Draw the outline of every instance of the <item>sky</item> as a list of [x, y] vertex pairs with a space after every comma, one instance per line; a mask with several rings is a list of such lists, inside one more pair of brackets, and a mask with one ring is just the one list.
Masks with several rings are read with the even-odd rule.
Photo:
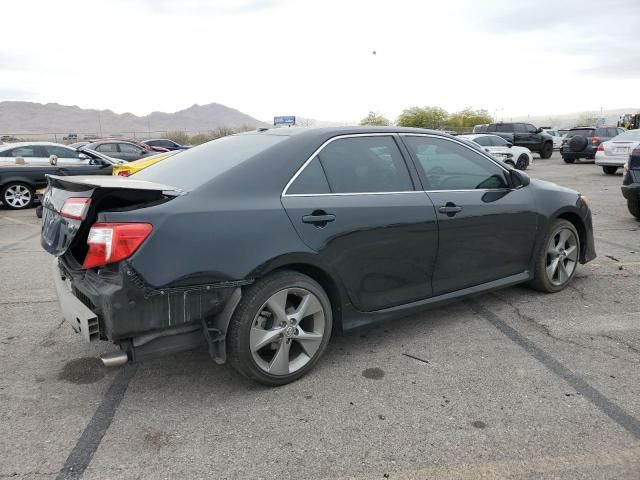
[[268, 122], [275, 114], [336, 121], [355, 121], [374, 110], [394, 120], [403, 109], [414, 106], [439, 106], [451, 112], [467, 108], [482, 108], [499, 117], [548, 114], [638, 106], [640, 102], [640, 44], [634, 34], [640, 23], [640, 0], [542, 0], [530, 1], [496, 0], [475, 1], [385, 0], [109, 0], [3, 1], [0, 49], [0, 100], [50, 102], [145, 115], [153, 111], [175, 112], [195, 104], [221, 103]]

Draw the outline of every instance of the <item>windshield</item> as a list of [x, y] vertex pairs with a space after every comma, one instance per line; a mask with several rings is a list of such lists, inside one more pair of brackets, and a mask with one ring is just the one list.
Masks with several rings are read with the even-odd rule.
[[632, 130], [626, 131], [617, 136], [612, 139], [612, 141], [640, 141], [640, 129], [636, 129], [638, 130]]
[[136, 179], [149, 181], [174, 186], [186, 191], [190, 191], [197, 187], [284, 140], [288, 136], [245, 134], [229, 136], [214, 140], [182, 152], [166, 160], [157, 163], [143, 170], [136, 174]]

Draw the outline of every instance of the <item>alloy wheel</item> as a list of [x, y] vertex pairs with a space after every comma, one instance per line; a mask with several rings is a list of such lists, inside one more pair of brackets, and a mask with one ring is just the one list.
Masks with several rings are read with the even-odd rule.
[[281, 290], [272, 295], [263, 305], [252, 322], [249, 339], [252, 356], [258, 367], [266, 373], [277, 376], [287, 375], [301, 369], [311, 361], [320, 348], [326, 331], [325, 313], [319, 299], [312, 293], [305, 289], [296, 287]]
[[12, 185], [7, 188], [4, 193], [3, 202], [7, 204], [11, 207], [16, 209], [25, 207], [31, 202], [32, 196], [31, 192], [25, 185], [15, 184], [17, 185]]
[[570, 279], [574, 272], [578, 261], [578, 240], [575, 233], [570, 229], [565, 227], [557, 230], [550, 239], [547, 247], [546, 264], [546, 271], [547, 277], [552, 284], [556, 286], [564, 285]]

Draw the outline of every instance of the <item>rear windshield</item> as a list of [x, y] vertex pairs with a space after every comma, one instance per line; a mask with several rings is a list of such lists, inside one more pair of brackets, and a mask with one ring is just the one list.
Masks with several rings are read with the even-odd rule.
[[640, 130], [630, 130], [624, 132], [619, 135], [615, 136], [612, 140], [619, 141], [640, 141]]
[[224, 137], [187, 150], [155, 164], [135, 174], [136, 180], [144, 180], [177, 187], [186, 191], [192, 190], [245, 161], [284, 140], [289, 137], [282, 135], [243, 134]]
[[576, 130], [571, 130], [567, 133], [567, 137], [570, 138], [579, 135], [586, 137], [592, 137], [594, 132], [594, 129], [574, 129]]

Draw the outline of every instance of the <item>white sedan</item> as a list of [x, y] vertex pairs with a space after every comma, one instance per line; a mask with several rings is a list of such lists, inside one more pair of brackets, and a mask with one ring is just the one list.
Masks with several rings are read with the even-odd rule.
[[595, 164], [601, 166], [605, 174], [615, 174], [618, 168], [623, 167], [634, 149], [640, 145], [640, 129], [626, 131], [607, 141], [600, 144], [597, 149], [595, 159]]
[[525, 147], [514, 146], [503, 138], [497, 135], [485, 134], [470, 134], [468, 135], [460, 135], [459, 137], [476, 143], [484, 148], [484, 150], [490, 153], [500, 160], [520, 170], [526, 170], [528, 166], [532, 164], [533, 158], [531, 151]]
[[10, 143], [0, 145], [0, 164], [15, 164], [17, 159], [23, 159], [25, 164], [49, 164], [51, 156], [56, 156], [59, 164], [81, 165], [89, 163], [89, 157], [67, 146], [50, 142], [23, 142], [21, 143]]
[[562, 142], [563, 134], [559, 133], [558, 130], [552, 129], [547, 129], [543, 128], [543, 132], [548, 134], [552, 137], [553, 141], [553, 146], [554, 150], [559, 150], [562, 144]]

